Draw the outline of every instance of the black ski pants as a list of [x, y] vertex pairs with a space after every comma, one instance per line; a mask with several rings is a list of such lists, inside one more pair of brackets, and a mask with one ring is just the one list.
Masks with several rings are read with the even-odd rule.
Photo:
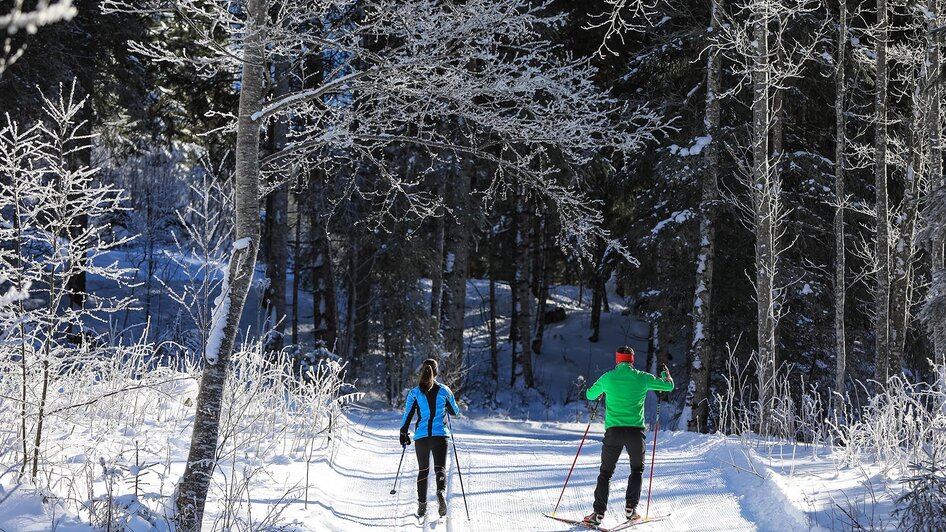
[[417, 489], [419, 502], [427, 502], [427, 489], [431, 454], [433, 457], [435, 476], [438, 492], [446, 490], [446, 480], [445, 469], [447, 453], [447, 436], [430, 436], [415, 440], [415, 449], [418, 465]]
[[595, 512], [602, 513], [606, 511], [609, 495], [609, 484], [623, 450], [627, 450], [630, 460], [631, 469], [626, 494], [626, 506], [636, 508], [639, 502], [642, 483], [642, 476], [644, 468], [645, 442], [644, 429], [639, 427], [612, 427], [606, 430], [601, 451], [601, 465], [596, 487], [594, 494], [595, 498], [593, 508]]

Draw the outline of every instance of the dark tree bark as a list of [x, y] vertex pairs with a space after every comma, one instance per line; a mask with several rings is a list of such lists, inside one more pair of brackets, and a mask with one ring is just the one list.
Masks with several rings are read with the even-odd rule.
[[[446, 223], [446, 212], [441, 208], [437, 217], [433, 221], [433, 239], [435, 263], [431, 266], [431, 315], [438, 324], [442, 317], [444, 267], [445, 255]], [[436, 176], [438, 197], [445, 203], [447, 203], [445, 182], [447, 178], [442, 174]]]
[[468, 277], [472, 216], [471, 193], [471, 178], [468, 164], [457, 165], [462, 168], [447, 188], [448, 206], [453, 213], [445, 222], [445, 249], [443, 269], [443, 302], [441, 312], [441, 328], [447, 353], [446, 370], [454, 378], [454, 391], [456, 395], [462, 392], [462, 382], [464, 339], [466, 288]]
[[[265, 203], [265, 225], [263, 229], [264, 240], [263, 247], [266, 272], [269, 283], [264, 295], [264, 305], [266, 330], [272, 329], [273, 334], [269, 342], [269, 347], [276, 352], [281, 350], [284, 344], [283, 333], [287, 312], [287, 302], [286, 298], [289, 242], [289, 176], [280, 176], [281, 182], [278, 187], [267, 195]], [[274, 154], [285, 148], [289, 129], [288, 117], [282, 116], [273, 123], [271, 130], [271, 147]], [[281, 61], [275, 65], [274, 71], [275, 83], [274, 98], [289, 93], [289, 65]]]
[[847, 0], [840, 0], [839, 27], [835, 77], [835, 111], [836, 133], [835, 158], [835, 181], [834, 185], [837, 204], [833, 225], [835, 236], [834, 287], [835, 306], [834, 311], [834, 328], [836, 359], [835, 391], [843, 395], [845, 388], [846, 358], [846, 340], [845, 319], [846, 297], [846, 257], [844, 213], [845, 189], [844, 177], [845, 173], [846, 126], [845, 113], [846, 79], [846, 51], [848, 39]]
[[370, 324], [374, 278], [373, 274], [375, 251], [368, 243], [360, 242], [353, 251], [352, 272], [352, 288], [354, 297], [349, 299], [353, 306], [351, 314], [352, 322], [351, 343], [348, 350], [348, 373], [351, 378], [357, 378], [363, 366], [365, 357], [370, 351], [372, 345]]
[[880, 383], [886, 383], [889, 373], [890, 278], [890, 248], [889, 209], [887, 191], [887, 50], [890, 26], [887, 0], [877, 0], [877, 31], [875, 47], [876, 64], [875, 93], [874, 183], [876, 198], [876, 240], [875, 244], [876, 264], [876, 284], [874, 293], [875, 365], [875, 380]]
[[311, 233], [310, 237], [311, 245], [309, 268], [313, 293], [313, 312], [314, 340], [317, 344], [322, 343], [329, 350], [337, 353], [338, 324], [337, 295], [332, 245], [328, 230], [328, 213], [324, 201], [323, 173], [314, 171], [310, 176], [309, 195], [307, 206]]
[[491, 265], [490, 269], [489, 288], [489, 320], [488, 325], [489, 331], [490, 365], [491, 375], [493, 381], [498, 383], [498, 353], [497, 330], [496, 287], [496, 280]]
[[547, 305], [550, 291], [550, 255], [551, 237], [549, 233], [548, 222], [544, 217], [539, 222], [539, 227], [537, 231], [540, 241], [538, 248], [538, 258], [537, 262], [538, 272], [536, 276], [538, 280], [537, 302], [535, 331], [531, 347], [533, 353], [537, 355], [541, 354], [546, 322]]
[[300, 266], [302, 263], [301, 256], [302, 220], [302, 209], [299, 200], [299, 194], [295, 192], [296, 206], [296, 214], [294, 224], [293, 257], [293, 267], [292, 300], [293, 310], [291, 324], [291, 341], [293, 345], [298, 345], [299, 341], [298, 335], [298, 331], [300, 308], [299, 294], [301, 285], [301, 276]]

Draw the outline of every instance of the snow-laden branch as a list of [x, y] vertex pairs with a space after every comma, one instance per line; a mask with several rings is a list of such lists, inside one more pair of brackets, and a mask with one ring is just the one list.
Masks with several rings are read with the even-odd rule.
[[61, 0], [51, 3], [47, 0], [39, 0], [33, 9], [24, 9], [24, 0], [16, 0], [13, 7], [8, 14], [0, 15], [0, 30], [6, 30], [10, 35], [22, 30], [31, 34], [36, 32], [38, 28], [58, 22], [70, 20], [78, 13], [71, 0]]
[[264, 107], [250, 116], [255, 121], [264, 120], [282, 111], [291, 106], [301, 104], [313, 100], [321, 98], [327, 94], [349, 90], [351, 82], [355, 81], [372, 73], [366, 70], [361, 72], [355, 72], [335, 79], [315, 89], [308, 89], [292, 93], [266, 103]]

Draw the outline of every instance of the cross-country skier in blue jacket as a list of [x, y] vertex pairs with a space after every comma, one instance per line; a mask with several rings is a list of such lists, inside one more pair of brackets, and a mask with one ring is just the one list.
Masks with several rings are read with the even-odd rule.
[[415, 449], [418, 462], [418, 506], [417, 515], [422, 516], [426, 514], [429, 467], [431, 453], [433, 456], [440, 517], [446, 515], [447, 509], [445, 496], [446, 482], [445, 470], [447, 451], [447, 439], [450, 434], [445, 417], [445, 411], [456, 416], [458, 408], [453, 394], [449, 388], [435, 380], [438, 370], [438, 362], [434, 359], [427, 359], [422, 364], [419, 375], [419, 385], [411, 390], [408, 395], [400, 429], [400, 442], [403, 447], [411, 443], [409, 428], [410, 423], [416, 413], [418, 418], [414, 426]]

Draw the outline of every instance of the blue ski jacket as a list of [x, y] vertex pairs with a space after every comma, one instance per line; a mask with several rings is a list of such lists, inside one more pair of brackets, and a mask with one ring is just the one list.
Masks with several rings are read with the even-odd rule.
[[445, 418], [445, 410], [452, 415], [458, 414], [458, 408], [452, 391], [446, 386], [435, 381], [430, 390], [426, 392], [422, 391], [419, 386], [412, 389], [408, 395], [402, 420], [401, 431], [406, 432], [415, 413], [419, 414], [415, 425], [414, 440], [432, 436], [449, 436], [450, 434]]

